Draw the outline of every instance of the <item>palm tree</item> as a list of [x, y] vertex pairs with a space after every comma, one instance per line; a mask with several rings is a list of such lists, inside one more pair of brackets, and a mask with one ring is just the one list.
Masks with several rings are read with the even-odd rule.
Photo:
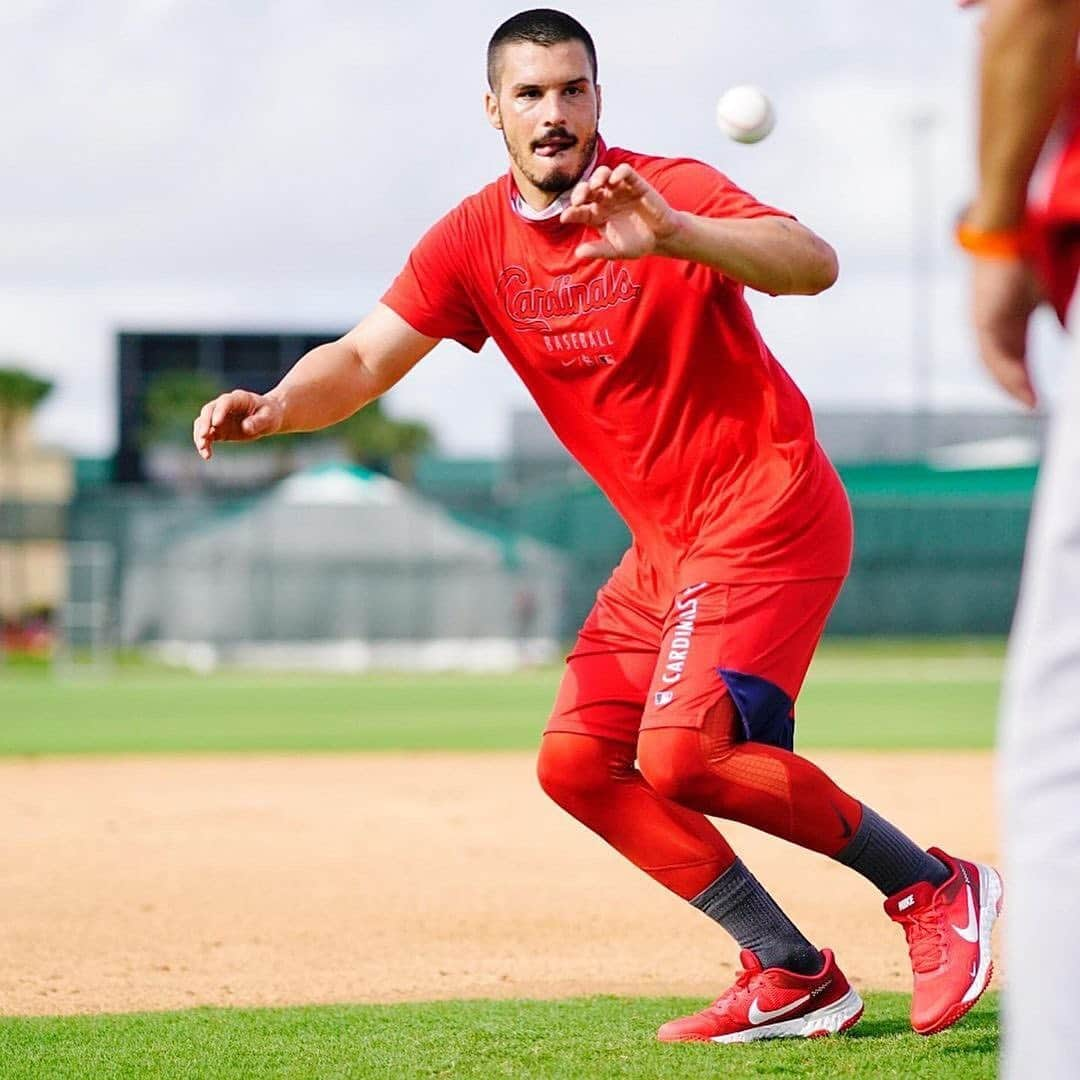
[[184, 370], [169, 370], [158, 373], [150, 382], [145, 395], [144, 418], [140, 436], [144, 448], [162, 444], [181, 445], [191, 450], [192, 425], [203, 405], [217, 396], [223, 390], [218, 380], [200, 372]]
[[381, 399], [372, 402], [337, 427], [336, 432], [344, 440], [348, 453], [355, 463], [387, 473], [404, 482], [411, 482], [417, 457], [434, 444], [431, 430], [423, 422], [393, 419], [383, 411]]
[[[19, 458], [16, 442], [18, 431], [39, 404], [52, 391], [53, 383], [18, 368], [0, 368], [0, 502], [7, 488], [12, 504], [17, 506], [23, 499], [20, 489], [18, 468]], [[12, 599], [13, 613], [18, 618], [25, 599], [28, 574], [21, 528], [17, 527], [12, 532], [12, 543], [18, 557], [11, 559], [10, 595]]]

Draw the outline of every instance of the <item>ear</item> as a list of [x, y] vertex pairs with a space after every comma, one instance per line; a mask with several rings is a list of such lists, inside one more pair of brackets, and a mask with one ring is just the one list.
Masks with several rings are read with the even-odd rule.
[[602, 110], [602, 90], [600, 84], [595, 84], [595, 90], [597, 105], [597, 122], [599, 123]]
[[491, 126], [497, 130], [502, 130], [502, 122], [497, 97], [491, 90], [485, 92], [484, 99], [484, 108], [487, 119]]

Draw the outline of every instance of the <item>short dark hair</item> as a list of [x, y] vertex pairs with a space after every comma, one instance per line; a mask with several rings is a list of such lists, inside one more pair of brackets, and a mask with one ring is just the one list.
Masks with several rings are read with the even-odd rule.
[[521, 12], [508, 19], [496, 29], [489, 42], [487, 52], [487, 75], [490, 89], [496, 90], [498, 53], [503, 46], [512, 43], [532, 43], [545, 46], [571, 41], [579, 41], [584, 45], [592, 67], [592, 76], [595, 84], [597, 76], [597, 60], [593, 41], [587, 30], [572, 16], [553, 9], [539, 8]]

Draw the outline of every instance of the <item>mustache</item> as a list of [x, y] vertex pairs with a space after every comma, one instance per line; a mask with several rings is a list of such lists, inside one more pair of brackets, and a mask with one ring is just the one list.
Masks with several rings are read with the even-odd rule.
[[543, 138], [532, 141], [530, 148], [534, 150], [548, 141], [554, 139], [560, 139], [569, 140], [572, 145], [576, 145], [579, 140], [564, 128], [554, 128], [546, 132]]

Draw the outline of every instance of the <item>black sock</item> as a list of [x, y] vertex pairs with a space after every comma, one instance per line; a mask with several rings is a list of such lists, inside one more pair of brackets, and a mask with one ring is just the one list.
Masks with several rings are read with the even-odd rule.
[[822, 955], [799, 931], [741, 860], [737, 859], [733, 865], [690, 902], [727, 930], [743, 949], [751, 950], [765, 968], [776, 967], [806, 975], [820, 971], [824, 962]]
[[834, 858], [850, 867], [869, 880], [887, 897], [920, 881], [927, 881], [936, 887], [948, 879], [950, 872], [942, 862], [921, 848], [900, 831], [868, 807], [863, 806], [862, 820], [852, 839]]

